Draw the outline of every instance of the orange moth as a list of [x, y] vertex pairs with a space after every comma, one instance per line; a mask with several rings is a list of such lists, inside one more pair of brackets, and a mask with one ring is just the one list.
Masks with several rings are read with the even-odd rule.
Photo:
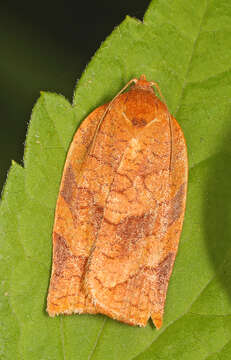
[[168, 110], [166, 105], [156, 96], [153, 88], [154, 82], [148, 82], [143, 74], [139, 79], [132, 79], [111, 102], [95, 109], [83, 122], [75, 134], [67, 156], [57, 202], [53, 234], [53, 263], [47, 303], [47, 310], [50, 316], [75, 313], [101, 313], [131, 325], [145, 326], [150, 316], [157, 328], [161, 328], [168, 283], [173, 267], [182, 228], [186, 199], [188, 165], [185, 140], [180, 126]]

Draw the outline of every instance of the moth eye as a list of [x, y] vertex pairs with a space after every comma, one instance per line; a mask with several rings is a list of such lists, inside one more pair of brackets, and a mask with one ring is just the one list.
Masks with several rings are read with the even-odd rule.
[[146, 125], [147, 123], [145, 119], [141, 118], [133, 118], [132, 120], [132, 124], [137, 127], [142, 127]]

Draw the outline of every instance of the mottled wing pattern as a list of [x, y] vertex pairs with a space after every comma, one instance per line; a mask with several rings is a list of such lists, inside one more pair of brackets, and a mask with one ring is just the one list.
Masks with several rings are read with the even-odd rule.
[[82, 312], [93, 313], [98, 312], [90, 298], [86, 293], [83, 284], [86, 265], [91, 248], [95, 241], [100, 226], [105, 204], [115, 172], [130, 136], [129, 130], [117, 118], [116, 110], [108, 110], [105, 115], [108, 104], [97, 109], [86, 118], [76, 133], [68, 153], [57, 203], [53, 233], [53, 264], [47, 304], [47, 310], [50, 316], [62, 313]]
[[99, 107], [86, 118], [76, 133], [68, 153], [57, 203], [53, 233], [53, 265], [47, 303], [47, 312], [52, 316], [62, 313], [94, 313], [99, 312], [132, 325], [145, 326], [150, 316], [157, 328], [161, 327], [167, 288], [176, 254], [181, 231], [185, 207], [187, 175], [187, 160], [186, 147], [183, 134], [175, 119], [170, 115], [165, 105], [156, 96], [148, 81], [142, 76], [129, 91], [116, 97], [110, 104]]
[[187, 149], [183, 133], [177, 121], [171, 115], [170, 119], [171, 131], [171, 155], [168, 200], [166, 202], [166, 206], [163, 210], [163, 216], [166, 220], [166, 230], [162, 235], [160, 231], [163, 246], [162, 251], [162, 257], [156, 269], [156, 278], [150, 290], [151, 313], [151, 317], [157, 328], [162, 327], [162, 322], [165, 302], [168, 285], [178, 248], [179, 241], [182, 229], [185, 210], [188, 175], [188, 168]]
[[[143, 118], [143, 126], [137, 131], [137, 124], [134, 124], [134, 135], [130, 140], [119, 165], [106, 203], [103, 220], [89, 262], [85, 281], [88, 292], [102, 313], [121, 321], [134, 325], [145, 326], [150, 315], [158, 329], [161, 325], [167, 287], [176, 253], [183, 218], [185, 194], [186, 188], [185, 183], [187, 175], [185, 169], [186, 154], [184, 141], [181, 130], [173, 118], [170, 123], [170, 116], [166, 108], [159, 102], [157, 106], [158, 110], [152, 121], [145, 125], [146, 121]], [[179, 163], [182, 168], [178, 170]]]
[[89, 245], [85, 242], [79, 247], [75, 242], [76, 238], [77, 218], [76, 199], [78, 191], [78, 183], [81, 178], [84, 163], [98, 124], [105, 110], [105, 106], [101, 106], [90, 114], [80, 126], [75, 135], [69, 150], [63, 173], [60, 189], [56, 206], [55, 219], [53, 231], [53, 254], [52, 271], [47, 301], [47, 310], [50, 316], [62, 313], [80, 312], [87, 310], [93, 313], [95, 312], [95, 308], [88, 300], [81, 289], [81, 282], [85, 265], [88, 257]]

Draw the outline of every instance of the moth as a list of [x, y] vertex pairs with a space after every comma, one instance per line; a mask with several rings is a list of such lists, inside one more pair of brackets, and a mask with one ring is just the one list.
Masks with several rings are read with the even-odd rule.
[[53, 232], [53, 256], [52, 271], [47, 301], [47, 311], [50, 316], [75, 313], [102, 313], [112, 318], [131, 325], [145, 326], [150, 316], [157, 329], [161, 327], [168, 284], [175, 260], [185, 212], [188, 166], [186, 145], [183, 133], [175, 118], [170, 114], [166, 105], [154, 92], [153, 86], [159, 89], [157, 83], [148, 82], [143, 74], [139, 79], [132, 79], [111, 102], [95, 109], [82, 123], [75, 134], [66, 158], [56, 208]]

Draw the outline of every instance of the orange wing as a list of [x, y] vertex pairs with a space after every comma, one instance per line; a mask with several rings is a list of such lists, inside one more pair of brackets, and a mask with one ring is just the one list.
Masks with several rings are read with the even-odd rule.
[[100, 226], [105, 204], [116, 169], [125, 148], [130, 135], [125, 126], [118, 121], [116, 115], [112, 118], [109, 110], [105, 116], [108, 104], [98, 108], [86, 118], [76, 133], [68, 153], [57, 203], [53, 233], [53, 259], [52, 272], [47, 302], [47, 310], [50, 316], [62, 313], [69, 314], [75, 312], [80, 313], [84, 312], [93, 313], [98, 312], [86, 293], [83, 286], [86, 265], [91, 248], [95, 241]]
[[[84, 171], [84, 165], [98, 124], [105, 110], [105, 106], [102, 106], [91, 113], [80, 126], [74, 137], [68, 153], [64, 169], [57, 202], [53, 232], [53, 254], [52, 271], [47, 301], [47, 310], [50, 316], [62, 313], [83, 312], [87, 311], [92, 313], [96, 312], [95, 308], [85, 295], [81, 288], [82, 277], [92, 241], [94, 241], [93, 235], [89, 238], [83, 237], [81, 233], [81, 226], [78, 222], [78, 215], [85, 217], [84, 210], [84, 203], [76, 208], [77, 200], [82, 194], [82, 204], [85, 200], [86, 213], [90, 201], [89, 197], [84, 198], [83, 190], [78, 190], [78, 185], [82, 178]], [[96, 224], [93, 220], [89, 225], [89, 235]]]
[[109, 104], [98, 108], [86, 118], [75, 135], [67, 157], [57, 203], [53, 236], [53, 265], [47, 303], [47, 312], [52, 316], [62, 313], [82, 312], [93, 313], [100, 312], [130, 324], [144, 326], [150, 316], [159, 329], [161, 325], [167, 288], [175, 257], [182, 225], [185, 206], [187, 174], [187, 155], [183, 134], [175, 119], [171, 117], [166, 107], [155, 95], [149, 82], [143, 76], [131, 90], [117, 97]]
[[145, 111], [146, 94], [139, 92], [136, 98], [136, 104], [144, 103], [144, 107], [140, 106], [137, 119], [137, 108], [133, 109], [132, 105], [134, 101], [127, 102], [127, 117], [133, 125], [133, 134], [127, 146], [115, 175], [106, 204], [103, 218], [93, 250], [88, 262], [85, 280], [87, 291], [101, 312], [115, 319], [134, 325], [145, 326], [150, 315], [157, 328], [161, 327], [167, 288], [177, 250], [182, 225], [186, 199], [187, 161], [186, 147], [182, 131], [174, 118], [171, 118], [165, 106], [160, 101], [155, 99], [155, 103], [148, 100], [152, 105], [151, 115], [153, 120], [150, 121], [150, 114]]

